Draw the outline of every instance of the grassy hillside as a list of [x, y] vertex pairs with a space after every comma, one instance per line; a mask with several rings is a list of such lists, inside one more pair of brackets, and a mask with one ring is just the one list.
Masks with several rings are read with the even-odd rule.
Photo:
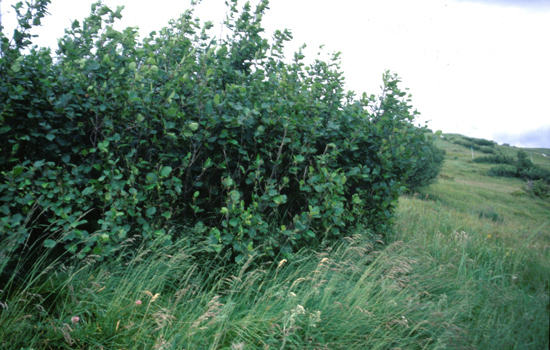
[[[527, 184], [522, 179], [495, 177], [487, 176], [487, 171], [495, 164], [482, 164], [472, 162], [472, 149], [453, 143], [464, 137], [454, 134], [446, 134], [437, 140], [436, 145], [447, 152], [445, 162], [437, 183], [423, 190], [425, 194], [463, 213], [474, 215], [481, 214], [504, 222], [507, 229], [512, 234], [524, 237], [531, 235], [537, 235], [539, 240], [550, 243], [550, 202], [537, 198], [530, 197], [525, 191]], [[522, 149], [533, 159], [533, 163], [550, 170], [550, 158], [542, 156], [542, 153], [550, 154], [550, 149]], [[494, 145], [497, 153], [514, 158], [521, 148]], [[488, 154], [474, 150], [473, 157], [477, 158]]]
[[[0, 348], [5, 349], [483, 349], [547, 349], [549, 344], [550, 203], [526, 195], [523, 180], [486, 177], [489, 165], [473, 163], [471, 149], [451, 142], [459, 135], [446, 135], [436, 143], [447, 151], [445, 165], [438, 181], [418, 194], [400, 198], [394, 233], [385, 239], [359, 229], [352, 238], [319, 251], [303, 251], [291, 262], [281, 260], [254, 267], [253, 260], [233, 269], [200, 260], [199, 247], [188, 248], [183, 241], [170, 247], [152, 247], [141, 250], [137, 256], [109, 263], [97, 262], [91, 257], [80, 263], [42, 265], [37, 257], [34, 271], [25, 279], [0, 287]], [[550, 160], [533, 151], [533, 162], [550, 169]], [[517, 149], [499, 146], [507, 154], [514, 157]], [[474, 151], [474, 158], [484, 153]]]

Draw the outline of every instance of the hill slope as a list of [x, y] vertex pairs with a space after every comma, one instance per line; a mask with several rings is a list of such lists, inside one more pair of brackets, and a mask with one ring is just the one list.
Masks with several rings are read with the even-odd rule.
[[[503, 221], [506, 227], [520, 235], [538, 235], [541, 240], [550, 243], [550, 202], [528, 195], [526, 191], [527, 183], [520, 179], [487, 176], [487, 172], [494, 164], [473, 163], [471, 159], [488, 155], [456, 143], [466, 138], [456, 134], [445, 134], [436, 141], [437, 146], [446, 151], [445, 163], [437, 182], [423, 191], [431, 198], [435, 198], [461, 212], [476, 215], [488, 215], [498, 221]], [[498, 154], [514, 158], [519, 150], [525, 151], [532, 159], [534, 164], [550, 170], [550, 157], [544, 157], [542, 153], [550, 155], [550, 149], [524, 149], [513, 147], [494, 145]]]

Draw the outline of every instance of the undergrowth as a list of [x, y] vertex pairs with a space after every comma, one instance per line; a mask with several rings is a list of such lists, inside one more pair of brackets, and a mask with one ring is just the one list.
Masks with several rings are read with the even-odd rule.
[[457, 349], [540, 349], [548, 345], [548, 306], [549, 246], [538, 241], [535, 235], [526, 241], [509, 233], [503, 225], [475, 215], [458, 212], [437, 202], [401, 197], [394, 235], [385, 243], [377, 236], [358, 230], [354, 236], [321, 251], [300, 251], [292, 262], [284, 260], [257, 264], [253, 255], [243, 266], [228, 267], [200, 260], [184, 241], [171, 246], [143, 248], [130, 259], [121, 258], [113, 263], [88, 260], [78, 263], [56, 263], [44, 266], [38, 261], [33, 272], [21, 283], [11, 282], [1, 292], [0, 347], [7, 349], [183, 349]]

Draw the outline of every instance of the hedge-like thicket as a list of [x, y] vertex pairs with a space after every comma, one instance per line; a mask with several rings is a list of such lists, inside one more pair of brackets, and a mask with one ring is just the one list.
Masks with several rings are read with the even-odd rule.
[[406, 183], [407, 187], [412, 190], [416, 190], [428, 186], [436, 181], [439, 174], [443, 166], [446, 152], [436, 146], [433, 137], [429, 137], [424, 144], [421, 157], [417, 162], [411, 173], [408, 177]]
[[472, 160], [475, 163], [500, 164], [505, 164], [514, 165], [516, 160], [512, 157], [501, 155], [493, 155], [491, 156], [485, 156], [477, 157]]
[[46, 247], [63, 247], [81, 258], [91, 254], [103, 257], [114, 255], [131, 236], [171, 244], [172, 240], [186, 234], [192, 242], [204, 244], [214, 253], [227, 252], [238, 262], [253, 252], [290, 255], [298, 248], [347, 235], [358, 222], [379, 233], [388, 230], [401, 185], [422, 155], [423, 129], [413, 126], [415, 114], [406, 93], [398, 88], [399, 78], [387, 72], [383, 77], [383, 90], [378, 97], [346, 93], [337, 53], [329, 60], [305, 64], [303, 53], [297, 52], [290, 63], [283, 58], [283, 44], [292, 38], [288, 30], [274, 32], [272, 42], [265, 38], [260, 21], [269, 4], [262, 0], [253, 12], [248, 4], [238, 11], [236, 0], [230, 2], [223, 38], [215, 41], [209, 33], [212, 23], [201, 24], [189, 11], [140, 43], [134, 28], [117, 31], [111, 25], [121, 14], [121, 7], [114, 11], [99, 4], [93, 4], [91, 16], [67, 29], [54, 58], [49, 50], [31, 47], [28, 28], [39, 23], [50, 0], [38, 0], [30, 8], [18, 7], [19, 28], [12, 43], [2, 34], [0, 66], [0, 194], [0, 238], [9, 250], [24, 249], [25, 244], [38, 243]]

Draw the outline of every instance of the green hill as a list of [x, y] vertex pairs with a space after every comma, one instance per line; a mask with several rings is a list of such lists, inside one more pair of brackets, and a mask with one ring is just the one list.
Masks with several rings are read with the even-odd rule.
[[[472, 154], [472, 149], [454, 142], [464, 140], [464, 136], [453, 134], [443, 134], [436, 142], [437, 146], [447, 151], [444, 165], [437, 182], [422, 191], [432, 198], [436, 198], [441, 202], [460, 212], [475, 215], [481, 213], [490, 214], [502, 221], [509, 227], [527, 232], [536, 232], [544, 240], [550, 243], [550, 202], [530, 196], [525, 191], [527, 184], [524, 180], [513, 178], [492, 177], [487, 175], [488, 170], [495, 164], [474, 163], [472, 159], [488, 155], [475, 149]], [[525, 151], [535, 164], [550, 171], [550, 158], [544, 157], [541, 153], [550, 154], [550, 149], [523, 149], [514, 147], [500, 146], [495, 144], [494, 148], [498, 154], [514, 158], [519, 150]]]

